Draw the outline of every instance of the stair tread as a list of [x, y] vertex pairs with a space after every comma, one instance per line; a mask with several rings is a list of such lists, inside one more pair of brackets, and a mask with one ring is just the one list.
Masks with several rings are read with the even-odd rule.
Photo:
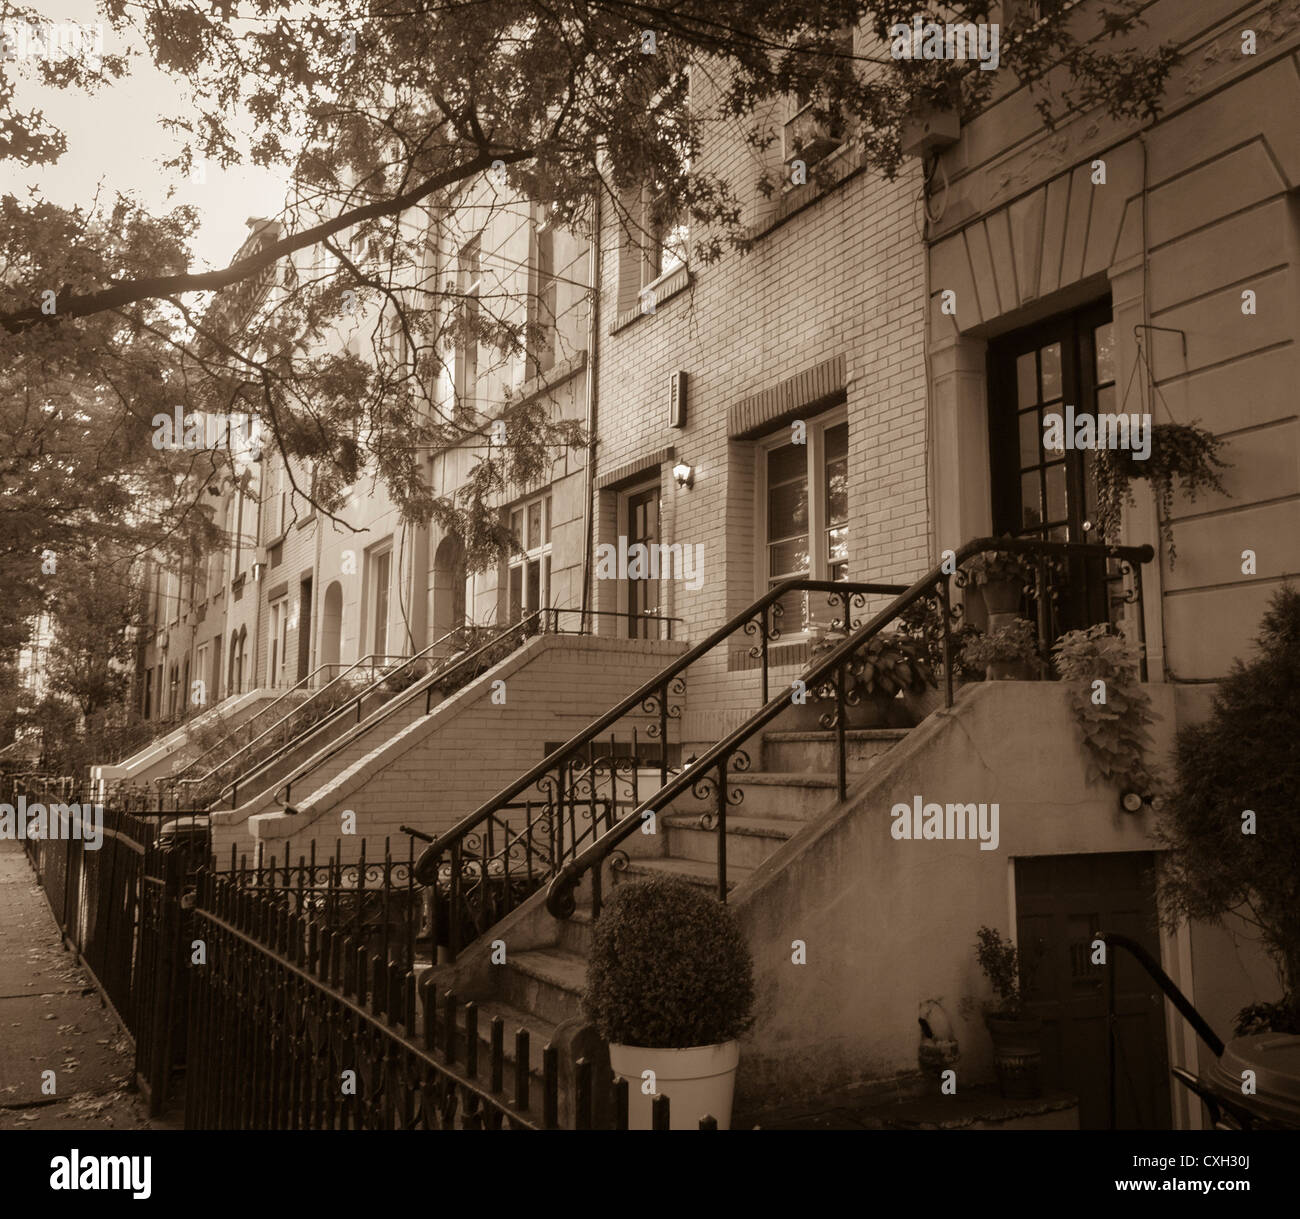
[[772, 786], [833, 787], [838, 783], [837, 775], [832, 772], [809, 771], [755, 771], [751, 772], [734, 772], [729, 775], [729, 786], [742, 788], [747, 785]]
[[[789, 819], [741, 815], [728, 811], [726, 832], [739, 834], [786, 839], [792, 837], [802, 823]], [[663, 824], [679, 828], [698, 829], [704, 832], [715, 832], [699, 825], [699, 813], [678, 812], [661, 815]]]
[[[820, 741], [832, 741], [837, 738], [834, 730], [786, 731], [767, 732], [763, 734], [765, 740], [779, 742]], [[870, 741], [881, 740], [898, 741], [904, 738], [912, 729], [906, 728], [880, 728], [876, 729], [846, 729], [845, 738], [851, 741]]]
[[585, 987], [587, 962], [584, 957], [557, 947], [549, 947], [529, 950], [508, 956], [508, 964], [520, 972], [574, 994], [580, 994]]
[[[660, 858], [633, 858], [628, 863], [625, 870], [631, 873], [646, 873], [676, 875], [703, 882], [715, 883], [717, 875], [717, 866], [715, 862], [698, 861], [673, 857]], [[753, 868], [737, 866], [729, 863], [727, 869], [730, 888], [753, 873]]]
[[[552, 1040], [557, 1026], [541, 1017], [494, 997], [474, 1001], [478, 1008], [478, 1036], [485, 1042], [489, 1041], [491, 1020], [495, 1017], [501, 1017], [503, 1026], [505, 1058], [514, 1062], [515, 1033], [522, 1027], [528, 1032], [530, 1041], [530, 1065], [540, 1066], [540, 1055], [536, 1047], [543, 1047]], [[465, 1017], [463, 1005], [457, 1005], [457, 1028], [463, 1032], [465, 1027]]]

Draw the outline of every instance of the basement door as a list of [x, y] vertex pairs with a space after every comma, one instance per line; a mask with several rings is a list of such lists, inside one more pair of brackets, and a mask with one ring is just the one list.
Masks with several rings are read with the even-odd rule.
[[[1147, 852], [1050, 856], [1016, 859], [1015, 874], [1018, 943], [1027, 962], [1040, 954], [1028, 993], [1028, 1011], [1044, 1020], [1043, 1087], [1077, 1094], [1082, 1129], [1106, 1129], [1108, 1122], [1108, 1064], [1105, 967], [1091, 964], [1093, 932], [1100, 929], [1122, 933], [1134, 939], [1160, 960], [1154, 885], [1154, 854]], [[1162, 996], [1155, 984], [1127, 953], [1117, 952], [1116, 993], [1117, 1042], [1116, 1061], [1117, 1127], [1125, 1129], [1170, 1129], [1169, 1071]]]

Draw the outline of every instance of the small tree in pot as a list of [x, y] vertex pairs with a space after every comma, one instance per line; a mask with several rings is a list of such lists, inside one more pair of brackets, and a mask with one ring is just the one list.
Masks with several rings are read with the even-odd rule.
[[[596, 924], [583, 1001], [584, 1013], [609, 1043], [611, 1068], [629, 1083], [629, 1129], [650, 1129], [653, 1094], [669, 1096], [672, 1129], [696, 1129], [702, 1116], [716, 1117], [719, 1129], [729, 1128], [740, 1037], [750, 1027], [754, 995], [751, 957], [730, 910], [704, 890], [674, 877], [659, 877], [618, 887]], [[652, 1079], [654, 1094], [643, 1092], [643, 1084]]]
[[1025, 964], [1016, 946], [990, 927], [982, 925], [977, 931], [976, 955], [979, 965], [992, 986], [996, 999], [985, 1006], [984, 1020], [993, 1041], [994, 1063], [1000, 1089], [1006, 1097], [1034, 1097], [1041, 1094], [1041, 1058], [1042, 1020], [1025, 1015], [1024, 996], [1028, 986]]

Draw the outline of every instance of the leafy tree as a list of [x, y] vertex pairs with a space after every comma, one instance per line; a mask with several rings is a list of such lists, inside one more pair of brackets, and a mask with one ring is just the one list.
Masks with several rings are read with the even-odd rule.
[[[29, 587], [33, 545], [60, 547], [96, 527], [140, 526], [125, 504], [151, 504], [153, 533], [203, 534], [202, 493], [226, 472], [210, 453], [190, 463], [142, 444], [141, 429], [155, 413], [252, 410], [282, 453], [314, 475], [299, 491], [324, 512], [334, 511], [363, 468], [380, 477], [410, 520], [435, 519], [465, 536], [471, 566], [482, 566], [511, 543], [492, 513], [502, 488], [536, 479], [559, 452], [585, 438], [539, 403], [510, 402], [500, 413], [505, 443], [487, 444], [492, 417], [471, 405], [444, 402], [435, 389], [454, 343], [470, 334], [507, 356], [525, 349], [530, 322], [509, 300], [469, 303], [439, 261], [459, 223], [456, 203], [487, 182], [548, 207], [552, 224], [583, 228], [592, 196], [603, 191], [627, 226], [661, 223], [623, 209], [624, 193], [642, 188], [691, 224], [693, 261], [704, 264], [749, 244], [739, 200], [745, 188], [774, 189], [769, 177], [745, 183], [704, 155], [710, 125], [736, 122], [759, 152], [778, 138], [774, 105], [791, 94], [810, 97], [818, 114], [843, 117], [868, 165], [889, 176], [899, 169], [901, 123], [930, 105], [978, 109], [999, 76], [963, 61], [896, 61], [886, 53], [891, 25], [912, 23], [914, 0], [464, 0], [326, 0], [306, 11], [294, 0], [101, 0], [106, 21], [147, 51], [195, 103], [166, 121], [183, 142], [165, 172], [184, 175], [197, 160], [281, 167], [292, 185], [283, 215], [229, 266], [205, 271], [192, 265], [193, 215], [183, 208], [155, 217], [126, 196], [63, 207], [48, 199], [5, 197], [0, 208], [0, 377], [5, 381], [4, 425], [19, 456], [0, 488], [28, 517], [0, 522], [0, 561]], [[1092, 12], [1003, 28], [1001, 62], [1037, 94], [1044, 120], [1097, 104], [1122, 117], [1154, 116], [1175, 53], [1133, 46], [1139, 0], [1117, 0]], [[40, 165], [60, 156], [65, 139], [39, 112], [20, 113], [9, 83], [0, 87], [0, 158]], [[436, 496], [427, 483], [424, 454], [466, 440], [485, 453], [461, 490]], [[48, 87], [109, 88], [127, 64], [109, 58], [101, 65], [39, 65]], [[880, 50], [851, 54], [834, 36], [850, 25], [875, 32]], [[985, 21], [991, 0], [943, 5], [943, 21]], [[364, 344], [341, 352], [329, 339], [361, 317], [370, 328]], [[85, 489], [89, 505], [64, 504], [59, 482]], [[111, 442], [97, 458], [77, 428]], [[35, 10], [9, 4], [9, 19], [36, 18]]]
[[1162, 898], [1172, 927], [1185, 918], [1218, 921], [1231, 912], [1255, 927], [1276, 966], [1286, 1002], [1294, 1010], [1300, 1003], [1300, 773], [1300, 592], [1288, 586], [1275, 593], [1261, 623], [1257, 655], [1236, 662], [1214, 696], [1210, 719], [1179, 731], [1176, 753], [1176, 782], [1158, 821], [1159, 836], [1173, 851], [1162, 874]]

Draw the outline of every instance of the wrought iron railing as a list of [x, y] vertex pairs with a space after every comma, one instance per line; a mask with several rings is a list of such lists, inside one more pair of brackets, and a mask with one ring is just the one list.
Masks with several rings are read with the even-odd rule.
[[[223, 740], [211, 746], [171, 774], [157, 781], [160, 788], [186, 782], [197, 784], [207, 781], [269, 740], [290, 721], [314, 717], [313, 705], [323, 702], [326, 694], [351, 675], [369, 669], [371, 681], [375, 680], [376, 667], [390, 660], [404, 660], [406, 657], [372, 653], [346, 665], [331, 663], [321, 665], [286, 689], [268, 704], [255, 712]], [[254, 735], [254, 725], [267, 720], [291, 703], [291, 710]], [[187, 780], [186, 776], [201, 768], [208, 761], [210, 769], [202, 775]], [[295, 702], [295, 696], [309, 689], [313, 691], [307, 698]], [[320, 684], [319, 679], [332, 670], [339, 670]], [[216, 755], [224, 755], [219, 763], [213, 765], [210, 761]], [[243, 739], [231, 752], [233, 742]]]
[[[207, 963], [190, 976], [185, 1124], [187, 1129], [553, 1129], [561, 1127], [561, 1050], [552, 1042], [537, 1052], [526, 1027], [513, 1031], [513, 1063], [506, 1056], [507, 1029], [501, 1016], [492, 1016], [481, 1047], [478, 1003], [420, 987], [411, 967], [374, 953], [368, 941], [321, 921], [318, 911], [293, 909], [230, 876], [203, 872], [196, 881], [193, 934], [206, 945]], [[627, 1081], [614, 1084], [612, 1114], [601, 1113], [592, 1061], [579, 1057], [572, 1064], [572, 1103], [562, 1124], [575, 1129], [628, 1126]], [[669, 1096], [655, 1099], [653, 1129], [669, 1129]], [[705, 1116], [699, 1128], [716, 1130], [716, 1120]]]
[[[1141, 565], [1154, 559], [1154, 548], [1048, 542], [1033, 539], [985, 538], [967, 543], [908, 588], [862, 626], [853, 623], [850, 635], [811, 664], [802, 676], [804, 688], [833, 706], [822, 719], [823, 726], [834, 729], [838, 799], [847, 798], [847, 709], [859, 703], [859, 691], [849, 683], [863, 649], [890, 624], [903, 624], [906, 615], [928, 602], [937, 612], [921, 616], [923, 630], [937, 631], [937, 639], [930, 639], [941, 660], [944, 706], [952, 707], [954, 694], [953, 620], [956, 616], [951, 587], [964, 562], [978, 554], [1007, 551], [1031, 558], [1036, 579], [1032, 596], [1038, 608], [1040, 653], [1045, 657], [1052, 642], [1053, 608], [1058, 602], [1067, 559], [1115, 560], [1132, 580], [1130, 603], [1136, 605], [1138, 639], [1143, 651], [1141, 678], [1146, 678]], [[671, 779], [666, 774], [663, 786], [558, 869], [548, 886], [546, 907], [554, 917], [569, 918], [576, 909], [576, 889], [586, 878], [590, 881], [593, 916], [600, 916], [602, 869], [608, 862], [620, 867], [628, 862], [619, 847], [652, 813], [657, 814], [688, 793], [698, 800], [713, 800], [712, 810], [702, 816], [702, 827], [716, 832], [717, 897], [725, 903], [727, 892], [727, 812], [743, 800], [743, 787], [734, 780], [752, 767], [745, 746], [791, 705], [791, 693], [782, 692]], [[588, 737], [591, 729], [570, 742], [570, 747]]]
[[781, 601], [794, 593], [825, 596], [831, 616], [824, 623], [849, 629], [869, 597], [893, 596], [903, 585], [790, 579], [779, 584], [697, 644], [486, 803], [429, 843], [416, 863], [417, 879], [437, 891], [435, 936], [453, 958], [467, 940], [467, 932], [477, 935], [512, 909], [619, 822], [621, 815], [641, 806], [643, 795], [668, 783], [681, 770], [677, 747], [669, 739], [670, 724], [678, 721], [688, 668], [736, 639], [746, 642], [747, 659], [756, 663], [765, 696], [768, 690], [772, 643], [780, 638]]

